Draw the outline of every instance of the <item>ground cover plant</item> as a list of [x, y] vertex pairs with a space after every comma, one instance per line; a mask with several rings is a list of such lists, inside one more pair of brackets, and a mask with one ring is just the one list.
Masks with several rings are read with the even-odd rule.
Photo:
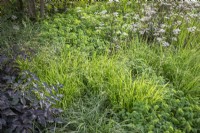
[[[13, 66], [14, 61], [10, 58], [5, 56], [0, 56], [1, 66], [0, 73], [1, 71], [0, 82], [0, 89], [1, 87], [0, 94], [0, 132], [18, 132], [16, 133], [24, 132], [28, 133], [33, 131], [36, 132], [40, 132], [49, 128], [52, 123], [58, 123], [62, 122], [58, 115], [63, 110], [51, 107], [59, 100], [60, 96], [52, 93], [58, 91], [55, 86], [51, 87], [45, 84], [40, 82], [38, 78], [33, 74], [29, 72], [24, 72], [19, 75], [19, 69]], [[44, 90], [48, 90], [48, 96], [43, 94]]]
[[[32, 35], [34, 39], [31, 38], [27, 43], [36, 45], [38, 48], [30, 58], [18, 58], [17, 62], [21, 70], [28, 70], [39, 78], [38, 84], [46, 83], [52, 86], [56, 84], [62, 84], [62, 88], [57, 91], [50, 91], [53, 96], [57, 94], [63, 94], [62, 98], [53, 107], [58, 107], [63, 109], [62, 118], [62, 123], [57, 126], [52, 126], [53, 130], [44, 130], [47, 132], [82, 132], [88, 133], [92, 132], [113, 133], [117, 132], [121, 133], [134, 132], [144, 133], [149, 132], [158, 132], [173, 133], [192, 132], [196, 133], [200, 132], [200, 63], [200, 35], [200, 25], [199, 2], [180, 2], [176, 1], [164, 2], [120, 1], [114, 0], [106, 2], [95, 2], [91, 5], [86, 5], [78, 7], [70, 8], [64, 13], [58, 13], [35, 24], [36, 28]], [[45, 96], [49, 96], [48, 91], [50, 87], [44, 87], [39, 91]], [[24, 21], [22, 25], [28, 24], [31, 22]], [[8, 39], [4, 42], [13, 42]], [[26, 28], [20, 28], [19, 32]], [[40, 99], [42, 95], [37, 95]]]

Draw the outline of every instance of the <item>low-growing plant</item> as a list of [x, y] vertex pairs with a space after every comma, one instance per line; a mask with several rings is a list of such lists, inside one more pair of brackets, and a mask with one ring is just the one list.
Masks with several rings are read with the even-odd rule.
[[[35, 76], [29, 73], [25, 72], [22, 76], [18, 81], [14, 81], [17, 80], [11, 76], [8, 76], [4, 77], [5, 82], [7, 82], [7, 87], [6, 85], [3, 89], [0, 85], [1, 88], [0, 93], [0, 131], [3, 132], [9, 132], [13, 133], [14, 132], [19, 133], [24, 132], [28, 133], [35, 132], [40, 132], [46, 128], [48, 128], [49, 125], [53, 123], [58, 123], [63, 122], [59, 118], [58, 114], [60, 114], [62, 110], [52, 107], [60, 99], [59, 95], [52, 94], [57, 91], [56, 86], [50, 87], [43, 83], [45, 85], [42, 87]], [[48, 96], [43, 93], [45, 92], [40, 89], [45, 89], [45, 91], [49, 91]]]
[[200, 121], [200, 109], [198, 105], [199, 103], [199, 98], [191, 100], [191, 98], [189, 98], [185, 97], [183, 92], [181, 91], [173, 91], [175, 92], [171, 92], [171, 96], [165, 99], [165, 102], [157, 103], [153, 105], [143, 104], [145, 103], [139, 102], [134, 102], [133, 111], [131, 112], [127, 111], [124, 109], [119, 110], [117, 116], [119, 117], [120, 121], [120, 125], [124, 125], [125, 131], [138, 132], [178, 132], [176, 133], [183, 132], [194, 132], [196, 133], [200, 131], [199, 127]]

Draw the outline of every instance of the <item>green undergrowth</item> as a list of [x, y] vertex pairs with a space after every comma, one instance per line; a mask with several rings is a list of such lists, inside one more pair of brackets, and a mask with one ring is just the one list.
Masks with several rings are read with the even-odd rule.
[[39, 45], [37, 40], [36, 42], [36, 36], [35, 36], [38, 32], [38, 30], [40, 26], [36, 23], [34, 24], [28, 20], [24, 18], [17, 18], [17, 16], [13, 15], [8, 15], [6, 16], [1, 16], [0, 21], [0, 50], [1, 48], [0, 54], [5, 54], [10, 56], [25, 55], [36, 52], [36, 49], [40, 44]]
[[197, 5], [191, 8], [192, 4], [174, 2], [170, 3], [157, 3], [153, 4], [123, 1], [119, 2], [104, 3], [70, 9], [65, 14], [58, 14], [41, 22], [39, 30], [35, 40], [40, 46], [37, 53], [30, 59], [17, 61], [22, 70], [28, 70], [36, 74], [41, 81], [53, 85], [58, 83], [64, 85], [59, 93], [63, 94], [62, 100], [56, 105], [64, 109], [63, 117], [65, 120], [63, 126], [55, 127], [56, 132], [100, 132], [104, 133], [111, 132], [137, 132], [141, 133], [152, 132], [180, 133], [185, 132], [200, 132], [200, 64], [200, 54], [199, 47], [200, 42], [199, 31], [200, 25], [198, 17], [194, 17], [199, 10]]
[[164, 132], [169, 133], [173, 132], [177, 133], [188, 132], [199, 132], [200, 116], [198, 103], [195, 99], [187, 98], [185, 97], [183, 92], [179, 91], [175, 91], [171, 92], [171, 96], [163, 102], [158, 102], [151, 105], [138, 101], [133, 102], [132, 111], [128, 111], [115, 105], [112, 106], [107, 94], [103, 92], [98, 95], [95, 95], [87, 91], [87, 93], [80, 98], [76, 99], [72, 105], [66, 110], [63, 116], [67, 123], [60, 127], [55, 128], [55, 132], [72, 132], [74, 131], [80, 133], [94, 132], [109, 133], [118, 133], [137, 132], [141, 133], [150, 132]]
[[[151, 104], [163, 100], [163, 98], [170, 90], [166, 82], [161, 76], [157, 76], [155, 70], [150, 66], [145, 58], [137, 58], [133, 57], [138, 55], [135, 51], [141, 46], [135, 46], [132, 50], [129, 50], [125, 53], [122, 51], [113, 55], [109, 55], [107, 52], [103, 55], [95, 55], [97, 54], [89, 55], [86, 53], [69, 47], [65, 47], [58, 53], [47, 54], [51, 51], [44, 52], [40, 54], [43, 54], [34, 58], [31, 62], [27, 61], [23, 62], [20, 66], [25, 70], [29, 69], [31, 71], [35, 73], [39, 76], [41, 80], [46, 82], [50, 84], [54, 84], [58, 82], [64, 85], [63, 94], [66, 95], [61, 103], [64, 108], [68, 106], [69, 103], [71, 103], [74, 97], [80, 95], [87, 89], [88, 89], [96, 94], [104, 90], [109, 96], [113, 104], [117, 104], [128, 109], [132, 107], [132, 101], [136, 100]], [[144, 46], [145, 49], [149, 47]], [[53, 56], [52, 54], [57, 54]]]
[[[19, 62], [22, 69], [36, 73], [41, 80], [50, 84], [62, 83], [64, 87], [60, 91], [64, 96], [58, 105], [66, 110], [63, 117], [66, 119], [67, 124], [56, 128], [59, 131], [98, 132], [129, 132], [133, 131], [138, 132], [145, 132], [149, 131], [156, 132], [198, 132], [200, 116], [199, 111], [199, 82], [194, 82], [198, 79], [199, 73], [199, 55], [197, 50], [189, 50], [173, 51], [174, 48], [150, 47], [145, 44], [133, 41], [128, 49], [122, 49], [114, 54], [105, 53], [101, 55], [86, 53], [69, 46], [64, 46], [59, 49], [49, 51], [46, 49], [30, 61]], [[103, 98], [98, 96], [103, 94]]]

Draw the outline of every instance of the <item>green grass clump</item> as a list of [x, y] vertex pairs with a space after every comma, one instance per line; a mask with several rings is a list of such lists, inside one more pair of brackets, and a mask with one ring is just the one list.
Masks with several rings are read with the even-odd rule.
[[[32, 60], [31, 63], [27, 61], [21, 64], [22, 69], [29, 69], [34, 72], [39, 76], [41, 80], [51, 84], [61, 83], [64, 87], [61, 92], [65, 95], [61, 103], [63, 108], [66, 108], [70, 102], [71, 103], [74, 98], [81, 94], [86, 90], [90, 90], [96, 94], [100, 92], [105, 91], [109, 96], [113, 104], [117, 104], [123, 107], [131, 110], [133, 100], [134, 101], [141, 101], [149, 104], [154, 103], [158, 101], [162, 101], [163, 97], [168, 91], [166, 84], [161, 77], [157, 77], [156, 73], [146, 64], [144, 59], [144, 61], [137, 59], [131, 59], [131, 56], [127, 58], [125, 53], [123, 51], [113, 56], [106, 54], [99, 56], [95, 54], [87, 55], [86, 53], [71, 49], [66, 47], [62, 47], [62, 50], [55, 56], [50, 55], [46, 52], [42, 53]], [[135, 74], [134, 69], [140, 68], [140, 72], [136, 73]]]
[[195, 50], [182, 50], [177, 53], [179, 54], [172, 55], [166, 54], [166, 59], [165, 57], [161, 67], [162, 71], [162, 75], [173, 84], [176, 89], [184, 91], [187, 95], [190, 95], [198, 97], [200, 96], [200, 89], [199, 91], [200, 86], [199, 81], [200, 83], [200, 66], [199, 64], [200, 60], [199, 51]]

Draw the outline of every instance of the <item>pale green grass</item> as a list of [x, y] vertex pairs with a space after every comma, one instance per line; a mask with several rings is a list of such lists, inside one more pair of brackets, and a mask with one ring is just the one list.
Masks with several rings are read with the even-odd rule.
[[162, 101], [164, 96], [167, 95], [168, 89], [167, 85], [162, 78], [157, 76], [154, 70], [147, 64], [147, 60], [144, 58], [135, 58], [137, 53], [133, 53], [141, 48], [139, 47], [149, 48], [142, 44], [140, 46], [134, 47], [134, 49], [129, 50], [126, 52], [122, 50], [114, 55], [107, 54], [99, 55], [94, 54], [88, 55], [85, 53], [77, 50], [73, 50], [73, 48], [62, 47], [60, 53], [52, 53], [46, 50], [46, 51], [39, 54], [30, 62], [28, 61], [22, 62], [24, 61], [19, 62], [22, 69], [25, 70], [29, 70], [37, 74], [41, 80], [51, 84], [61, 83], [64, 86], [61, 92], [64, 96], [63, 101], [60, 103], [62, 107], [66, 108], [73, 100], [75, 98], [81, 95], [85, 90], [89, 90], [95, 94], [105, 91], [108, 95], [113, 104], [117, 104], [131, 111], [133, 101], [141, 101], [148, 104], [154, 103], [158, 101]]

